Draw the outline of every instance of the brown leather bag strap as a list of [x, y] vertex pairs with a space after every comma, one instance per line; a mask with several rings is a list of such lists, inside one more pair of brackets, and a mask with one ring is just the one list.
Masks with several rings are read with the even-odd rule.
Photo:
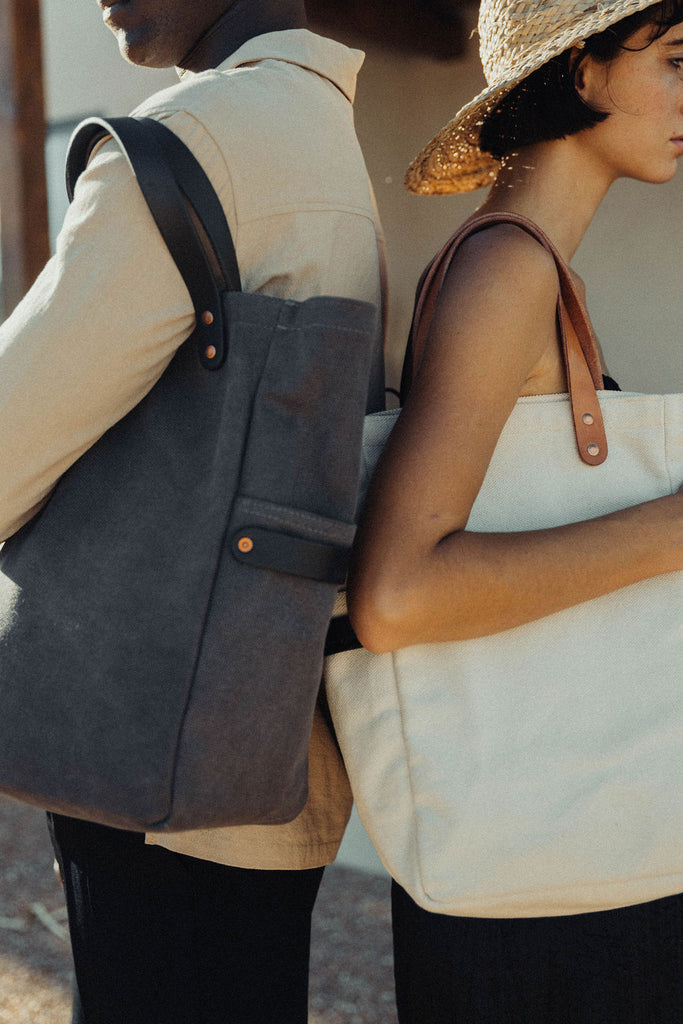
[[595, 338], [586, 309], [578, 293], [567, 265], [550, 239], [531, 220], [516, 214], [492, 213], [477, 218], [465, 224], [453, 235], [427, 268], [419, 285], [408, 349], [412, 354], [412, 366], [408, 368], [407, 378], [417, 371], [441, 289], [455, 253], [465, 239], [489, 226], [502, 223], [514, 224], [524, 230], [542, 244], [555, 260], [559, 279], [557, 310], [574, 428], [580, 457], [587, 465], [600, 465], [607, 458], [607, 444], [602, 416], [596, 390], [603, 388], [602, 373]]

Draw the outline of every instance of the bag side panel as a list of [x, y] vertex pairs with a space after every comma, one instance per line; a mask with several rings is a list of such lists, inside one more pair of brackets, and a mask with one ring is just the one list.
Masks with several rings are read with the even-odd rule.
[[[186, 800], [182, 789], [200, 772], [207, 757], [213, 766], [192, 812], [214, 825], [254, 822], [254, 807], [261, 808], [261, 822], [291, 821], [306, 800], [308, 742], [322, 671], [324, 641], [338, 586], [237, 562], [230, 549], [231, 537], [244, 526], [260, 526], [346, 548], [353, 538], [362, 428], [370, 368], [378, 337], [378, 317], [374, 306], [326, 297], [299, 304], [285, 302], [269, 342], [268, 355], [244, 432], [248, 433], [239, 486], [223, 548], [194, 687], [180, 746], [177, 802], [172, 819], [161, 827], [190, 828], [181, 809]], [[230, 360], [249, 363], [254, 325], [253, 296], [230, 295]], [[214, 685], [213, 680], [225, 674], [225, 688]], [[225, 793], [230, 792], [230, 815], [227, 819]]]

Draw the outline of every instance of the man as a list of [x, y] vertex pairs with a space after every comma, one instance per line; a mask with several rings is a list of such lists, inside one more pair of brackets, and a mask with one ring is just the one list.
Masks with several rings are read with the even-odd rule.
[[[140, 836], [53, 815], [50, 824], [66, 892], [75, 965], [74, 1024], [296, 1024], [306, 1021], [310, 915], [325, 864], [334, 858], [350, 810], [350, 794], [338, 751], [321, 715], [317, 715], [311, 744], [309, 801], [301, 815], [288, 826], [232, 828], [162, 837]], [[378, 237], [369, 183], [353, 127], [352, 102], [362, 55], [307, 31], [303, 0], [97, 0], [126, 60], [154, 67], [178, 66], [181, 83], [151, 98], [136, 112], [162, 120], [190, 146], [209, 176], [224, 207], [235, 240], [244, 290], [301, 300], [315, 294], [334, 294], [379, 302]], [[155, 227], [125, 158], [111, 141], [99, 148], [80, 180], [52, 261], [0, 332], [0, 536], [10, 536], [39, 509], [63, 471], [151, 389], [195, 322], [188, 292]]]

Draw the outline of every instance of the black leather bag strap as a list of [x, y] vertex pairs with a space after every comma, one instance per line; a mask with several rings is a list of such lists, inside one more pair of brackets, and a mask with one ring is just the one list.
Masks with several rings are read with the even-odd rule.
[[186, 198], [194, 209], [208, 237], [222, 276], [226, 290], [241, 291], [241, 283], [237, 258], [230, 230], [221, 204], [207, 175], [192, 153], [179, 137], [164, 124], [151, 118], [139, 118], [140, 123], [144, 124], [163, 154]]
[[[217, 369], [225, 360], [227, 336], [220, 293], [224, 289], [241, 290], [237, 261], [230, 231], [221, 206], [204, 171], [182, 141], [163, 125], [150, 119], [116, 118], [108, 120], [93, 118], [79, 125], [71, 139], [66, 170], [68, 195], [72, 200], [77, 178], [85, 167], [96, 145], [110, 135], [126, 155], [157, 226], [190, 292], [196, 316], [194, 338], [202, 364], [208, 369]], [[189, 202], [199, 220], [212, 251], [220, 275], [214, 273], [211, 260], [188, 207]]]

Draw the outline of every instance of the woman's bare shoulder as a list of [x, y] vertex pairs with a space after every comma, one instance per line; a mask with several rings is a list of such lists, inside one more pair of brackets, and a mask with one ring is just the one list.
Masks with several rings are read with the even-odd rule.
[[456, 253], [444, 282], [424, 350], [422, 366], [430, 369], [429, 381], [440, 387], [439, 381], [449, 381], [452, 388], [459, 392], [460, 382], [469, 381], [469, 376], [478, 374], [492, 380], [504, 377], [509, 386], [511, 402], [526, 388], [529, 377], [535, 375], [537, 363], [556, 347], [556, 308], [559, 284], [554, 258], [535, 240], [513, 225], [496, 225], [466, 239]]
[[474, 323], [489, 323], [496, 328], [505, 328], [505, 335], [509, 337], [519, 332], [526, 335], [539, 329], [546, 344], [549, 332], [554, 331], [555, 313], [559, 284], [554, 257], [536, 240], [518, 227], [507, 224], [499, 224], [478, 232], [464, 240], [453, 257], [440, 294], [436, 321], [462, 324], [470, 319]]
[[557, 271], [554, 257], [539, 241], [517, 226], [503, 223], [494, 225], [469, 236], [460, 246], [452, 264], [452, 271], [464, 273], [470, 278], [473, 274], [481, 280], [482, 275], [494, 277], [498, 287], [507, 285], [516, 289], [521, 286], [523, 290], [544, 292], [549, 289], [556, 293], [558, 285]]

